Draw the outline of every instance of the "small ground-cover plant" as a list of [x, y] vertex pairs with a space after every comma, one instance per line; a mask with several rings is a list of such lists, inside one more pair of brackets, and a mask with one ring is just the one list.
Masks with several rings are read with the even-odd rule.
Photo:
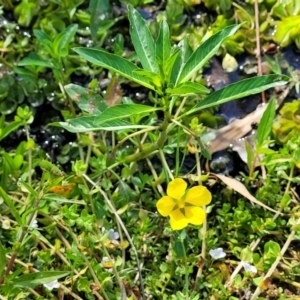
[[[22, 149], [28, 156], [24, 164], [19, 162], [19, 151], [11, 154], [5, 153], [1, 162], [5, 171], [0, 176], [6, 180], [1, 189], [1, 219], [2, 223], [0, 253], [1, 293], [9, 299], [22, 298], [53, 298], [62, 296], [79, 299], [200, 299], [212, 297], [223, 299], [237, 299], [244, 296], [243, 290], [252, 288], [252, 281], [262, 289], [267, 283], [267, 277], [285, 248], [279, 249], [282, 236], [291, 230], [287, 243], [297, 235], [298, 225], [297, 213], [287, 223], [283, 216], [250, 204], [228, 189], [209, 188], [211, 192], [201, 183], [211, 183], [212, 177], [201, 172], [200, 156], [210, 156], [201, 139], [202, 127], [196, 121], [186, 122], [186, 116], [196, 114], [200, 110], [284, 84], [288, 79], [284, 75], [273, 75], [246, 79], [206, 96], [210, 90], [192, 80], [197, 73], [218, 50], [224, 40], [238, 29], [238, 25], [229, 26], [209, 38], [193, 52], [185, 40], [178, 46], [171, 46], [168, 26], [165, 21], [161, 21], [159, 34], [155, 43], [145, 22], [133, 7], [128, 6], [132, 40], [139, 61], [135, 64], [125, 58], [99, 49], [75, 48], [76, 52], [90, 62], [152, 90], [154, 106], [137, 104], [125, 97], [122, 104], [109, 107], [103, 99], [92, 91], [76, 85], [62, 87], [70, 98], [82, 111], [81, 116], [54, 124], [80, 134], [81, 159], [73, 163], [71, 172], [66, 173], [42, 157], [30, 139]], [[273, 167], [277, 163], [268, 151], [262, 165], [268, 168], [270, 179], [258, 192], [261, 201], [269, 193], [264, 203], [274, 208], [279, 201], [283, 211], [288, 209], [291, 182], [295, 181], [294, 171], [299, 140], [287, 146], [289, 159], [284, 166]], [[271, 103], [258, 133], [258, 149], [263, 148], [271, 127], [275, 103]], [[196, 169], [187, 174], [182, 172], [183, 154], [192, 151], [196, 162]], [[14, 126], [24, 126], [27, 130], [32, 117], [27, 109], [18, 113]], [[293, 277], [298, 274], [294, 259], [291, 263], [286, 260], [284, 266], [293, 272]], [[285, 232], [274, 234], [274, 240], [264, 240], [266, 235], [283, 228]], [[23, 167], [21, 178], [7, 175], [19, 169]], [[278, 188], [281, 178], [287, 186], [283, 194]], [[2, 120], [3, 139], [14, 127], [6, 129]], [[170, 224], [156, 213], [156, 206], [163, 216], [170, 216]], [[39, 168], [39, 177], [32, 178], [35, 166]], [[255, 253], [255, 248], [262, 239], [264, 246]], [[223, 250], [209, 252], [212, 258], [205, 253], [221, 246]], [[186, 190], [187, 184], [183, 177], [195, 186]], [[185, 110], [187, 101], [193, 102], [194, 106]], [[242, 275], [237, 275], [242, 266], [245, 271]], [[16, 184], [13, 192], [7, 187]], [[262, 276], [252, 278], [256, 271]], [[277, 298], [281, 297], [282, 291], [278, 289]], [[247, 194], [236, 187], [242, 195]], [[192, 138], [193, 144], [187, 145]], [[237, 270], [231, 270], [237, 264]]]

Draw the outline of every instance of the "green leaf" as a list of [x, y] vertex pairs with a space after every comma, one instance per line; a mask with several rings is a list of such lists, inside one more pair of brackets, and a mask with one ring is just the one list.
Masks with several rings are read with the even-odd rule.
[[147, 128], [150, 126], [144, 125], [136, 125], [124, 120], [119, 120], [126, 118], [139, 114], [147, 113], [155, 111], [159, 109], [159, 108], [136, 104], [123, 104], [107, 108], [104, 112], [97, 116], [88, 116], [71, 119], [66, 122], [53, 123], [50, 125], [56, 126], [60, 126], [71, 132], [82, 132], [102, 130], [112, 131], [113, 130], [131, 129], [142, 128]]
[[250, 171], [251, 167], [251, 166], [254, 160], [254, 152], [248, 140], [246, 138], [245, 141], [245, 147], [247, 155], [247, 164]]
[[25, 190], [27, 190], [28, 194], [30, 194], [32, 197], [37, 198], [38, 198], [38, 194], [34, 189], [32, 186], [27, 183], [23, 181], [19, 181], [21, 187]]
[[98, 115], [102, 112], [107, 108], [107, 105], [104, 99], [99, 95], [94, 95], [89, 93], [89, 90], [77, 85], [73, 84], [69, 84], [64, 87], [66, 92], [71, 99], [75, 102], [76, 102], [79, 107], [82, 111], [88, 112], [91, 115]]
[[208, 89], [204, 86], [200, 84], [192, 82], [185, 82], [181, 84], [180, 84], [174, 88], [168, 88], [166, 91], [166, 93], [173, 95], [179, 95], [198, 94], [202, 94], [209, 93], [209, 89]]
[[160, 26], [159, 33], [156, 43], [156, 56], [159, 60], [164, 70], [171, 53], [171, 44], [170, 39], [169, 28], [167, 22], [164, 20], [160, 22]]
[[155, 86], [150, 83], [148, 79], [134, 72], [136, 70], [142, 70], [135, 65], [131, 62], [125, 59], [120, 56], [109, 53], [98, 49], [78, 47], [79, 48], [73, 48], [73, 50], [86, 60], [96, 65], [100, 66], [116, 73], [128, 79], [137, 83], [150, 89], [155, 90]]
[[264, 258], [276, 258], [280, 255], [281, 249], [279, 244], [278, 243], [271, 240], [271, 241], [266, 242], [264, 246]]
[[162, 86], [161, 80], [160, 76], [153, 72], [142, 69], [143, 70], [135, 70], [134, 72], [137, 74], [141, 75], [145, 77], [158, 88], [159, 90], [156, 90], [157, 93], [161, 92], [160, 89]]
[[239, 81], [230, 85], [211, 94], [195, 106], [189, 111], [185, 114], [190, 114], [206, 108], [229, 102], [229, 101], [241, 98], [258, 93], [270, 88], [286, 84], [290, 78], [284, 75], [265, 75], [251, 78]]
[[51, 42], [51, 40], [49, 36], [44, 32], [42, 30], [34, 29], [33, 31], [34, 35], [39, 41], [39, 42], [43, 43], [46, 40], [50, 42]]
[[[180, 53], [180, 49], [178, 48], [176, 49], [175, 49], [169, 58], [166, 62], [164, 66], [164, 70], [165, 82], [167, 82], [169, 85], [171, 81], [171, 83], [174, 84], [171, 78], [171, 76], [173, 73], [173, 68], [175, 64], [178, 60], [178, 57]], [[174, 83], [176, 80], [175, 78]]]
[[105, 14], [109, 13], [109, 9], [110, 5], [109, 0], [90, 0], [89, 6], [89, 10], [91, 14], [90, 23], [90, 25], [91, 35], [94, 40], [96, 36], [98, 31], [99, 26], [101, 22], [105, 18]]
[[62, 127], [71, 132], [75, 133], [95, 131], [103, 130], [108, 131], [122, 130], [129, 129], [147, 128], [150, 126], [143, 125], [139, 125], [133, 124], [127, 121], [121, 120], [116, 120], [103, 123], [101, 125], [97, 125], [97, 126], [94, 124], [95, 118], [94, 116], [91, 117], [89, 116], [85, 117], [81, 117], [69, 120], [66, 122], [59, 122], [49, 123], [51, 124], [49, 125]]
[[4, 272], [6, 264], [6, 257], [5, 250], [1, 242], [0, 243], [0, 278], [1, 278]]
[[129, 11], [130, 31], [131, 39], [138, 57], [144, 69], [156, 73], [158, 73], [159, 68], [156, 59], [156, 55], [154, 41], [149, 29], [145, 21], [139, 13], [134, 9], [132, 5], [129, 4], [128, 7]]
[[242, 24], [238, 25], [233, 25], [229, 26], [218, 32], [205, 41], [202, 45], [199, 46], [196, 50], [190, 57], [184, 66], [177, 80], [177, 83], [187, 82], [191, 77], [207, 63], [210, 58], [216, 54], [223, 41], [228, 37], [233, 35], [240, 27]]
[[72, 24], [66, 28], [59, 34], [56, 36], [53, 42], [53, 49], [55, 54], [59, 57], [63, 57], [67, 55], [68, 53], [68, 47], [70, 43], [74, 37], [78, 28], [78, 25], [76, 24]]
[[18, 64], [18, 66], [36, 66], [47, 67], [51, 68], [52, 66], [50, 62], [42, 59], [35, 53], [33, 52], [28, 55], [28, 56], [21, 60]]
[[29, 288], [27, 287], [35, 288], [37, 285], [49, 283], [53, 281], [61, 278], [66, 276], [70, 274], [70, 272], [66, 271], [45, 271], [43, 272], [39, 272], [27, 274], [23, 275], [16, 279], [15, 279], [9, 283], [14, 286]]
[[118, 105], [111, 107], [107, 108], [104, 112], [95, 118], [94, 124], [96, 125], [100, 125], [104, 123], [116, 120], [127, 118], [137, 114], [149, 113], [160, 109], [162, 108], [158, 108], [154, 107], [138, 104], [120, 104], [122, 105]]
[[170, 80], [173, 85], [175, 85], [183, 67], [190, 57], [192, 55], [193, 51], [189, 44], [189, 42], [188, 38], [184, 38], [178, 45], [178, 48], [177, 48], [180, 53], [180, 56], [176, 55], [176, 59], [173, 64], [171, 71], [171, 78]]
[[0, 185], [0, 194], [3, 199], [5, 203], [9, 208], [10, 209], [10, 213], [12, 214], [19, 226], [23, 225], [22, 224], [21, 218], [18, 212], [15, 207], [13, 202], [8, 195], [2, 188]]
[[85, 207], [86, 203], [84, 200], [82, 200], [68, 199], [62, 196], [57, 194], [50, 193], [48, 194], [43, 195], [42, 199], [45, 200], [46, 200], [50, 203], [51, 202], [68, 203], [84, 205]]
[[14, 131], [24, 124], [24, 122], [22, 121], [14, 121], [12, 122], [6, 126], [3, 127], [0, 135], [0, 141], [10, 134], [10, 133]]
[[257, 136], [258, 146], [261, 146], [265, 141], [269, 135], [272, 129], [272, 124], [274, 120], [276, 111], [276, 105], [274, 97], [269, 103], [259, 123], [257, 130]]

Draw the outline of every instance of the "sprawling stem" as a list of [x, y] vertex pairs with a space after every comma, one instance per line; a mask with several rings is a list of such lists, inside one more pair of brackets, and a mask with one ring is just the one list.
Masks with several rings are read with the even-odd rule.
[[[5, 279], [13, 268], [15, 261], [17, 258], [18, 253], [23, 242], [26, 237], [28, 228], [33, 220], [35, 216], [36, 212], [34, 210], [34, 212], [30, 214], [29, 218], [27, 219], [26, 226], [23, 228], [21, 230], [20, 236], [16, 242], [14, 246], [15, 249], [10, 258], [7, 264], [6, 269], [3, 275], [0, 279], [0, 286], [4, 283]], [[45, 193], [42, 189], [38, 197], [33, 205], [33, 209], [34, 208], [38, 207], [39, 203]]]
[[186, 251], [185, 247], [184, 242], [181, 237], [180, 240], [182, 247], [183, 252], [183, 256], [185, 267], [185, 292], [186, 300], [188, 300], [189, 286], [189, 280], [188, 265]]
[[168, 127], [170, 123], [171, 118], [170, 114], [168, 110], [165, 110], [164, 121], [162, 125], [160, 126], [160, 130], [161, 132], [159, 137], [155, 143], [150, 145], [151, 146], [146, 147], [141, 151], [133, 154], [126, 157], [124, 161], [125, 163], [129, 163], [137, 161], [147, 157], [155, 151], [160, 149], [163, 148], [165, 142], [167, 138]]

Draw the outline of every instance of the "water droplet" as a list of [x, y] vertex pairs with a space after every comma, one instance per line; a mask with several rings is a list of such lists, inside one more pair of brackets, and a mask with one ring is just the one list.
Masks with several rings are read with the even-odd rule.
[[24, 31], [23, 34], [25, 36], [29, 37], [30, 39], [31, 36], [29, 32]]

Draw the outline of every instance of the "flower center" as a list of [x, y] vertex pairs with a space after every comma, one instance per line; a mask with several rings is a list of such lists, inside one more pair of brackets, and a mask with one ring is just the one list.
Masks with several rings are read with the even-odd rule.
[[185, 202], [186, 201], [182, 200], [178, 203], [178, 207], [181, 209], [185, 207]]

